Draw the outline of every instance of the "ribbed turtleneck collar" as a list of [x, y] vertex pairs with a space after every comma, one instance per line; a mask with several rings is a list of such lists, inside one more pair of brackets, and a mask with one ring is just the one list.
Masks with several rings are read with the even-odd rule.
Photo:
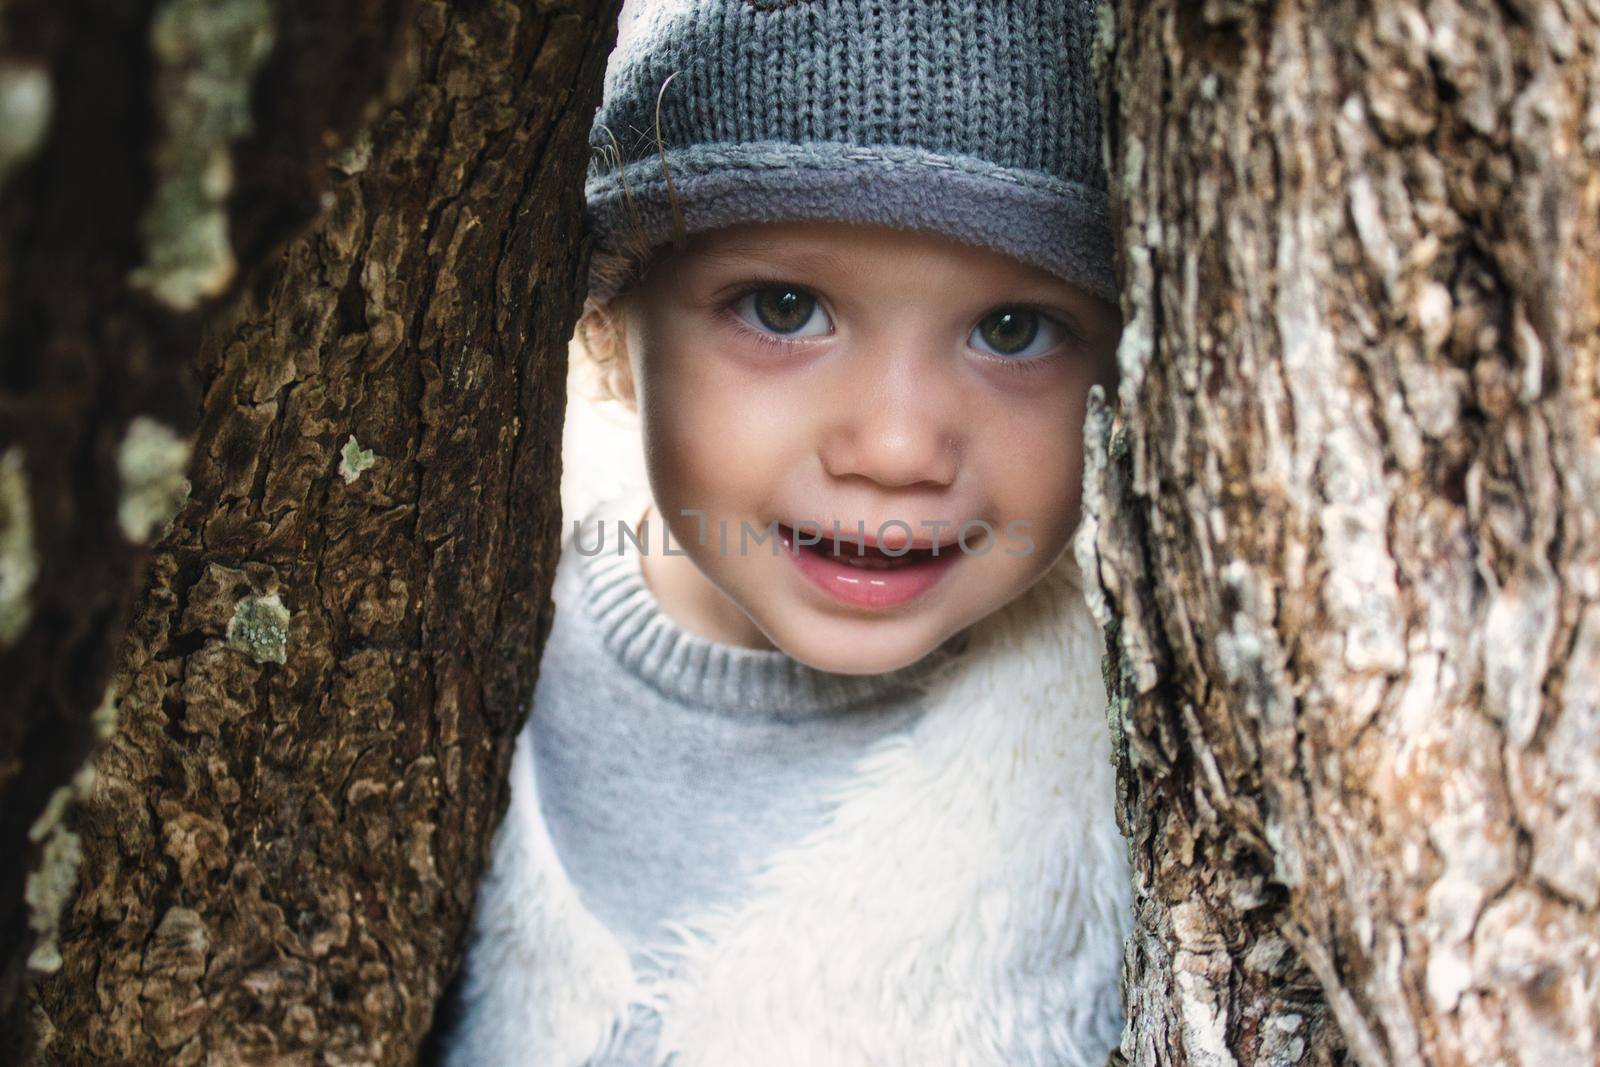
[[779, 650], [752, 649], [711, 640], [689, 631], [665, 613], [643, 576], [638, 550], [617, 534], [616, 516], [642, 511], [642, 507], [631, 510], [596, 509], [584, 523], [576, 545], [588, 551], [596, 545], [597, 524], [603, 516], [606, 530], [598, 552], [579, 552], [582, 606], [596, 621], [607, 649], [620, 665], [671, 699], [729, 714], [744, 713], [800, 719], [883, 701], [923, 682], [965, 649], [971, 631], [962, 630], [918, 661], [896, 671], [864, 675], [839, 674], [811, 668]]

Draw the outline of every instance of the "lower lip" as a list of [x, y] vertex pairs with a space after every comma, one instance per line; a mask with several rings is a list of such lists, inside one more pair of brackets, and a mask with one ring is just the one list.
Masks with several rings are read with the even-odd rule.
[[890, 608], [913, 601], [931, 590], [956, 564], [960, 551], [955, 545], [941, 551], [939, 555], [899, 565], [889, 569], [857, 567], [845, 562], [836, 562], [830, 555], [804, 547], [794, 548], [790, 528], [779, 526], [779, 539], [786, 555], [793, 560], [802, 574], [829, 596], [848, 605], [872, 608]]

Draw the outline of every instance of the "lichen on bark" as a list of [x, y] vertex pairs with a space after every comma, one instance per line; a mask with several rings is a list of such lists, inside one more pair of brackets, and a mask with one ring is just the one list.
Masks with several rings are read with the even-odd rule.
[[0, 647], [10, 644], [20, 636], [32, 613], [31, 590], [38, 576], [39, 562], [24, 454], [21, 446], [13, 446], [0, 453]]
[[85, 765], [69, 785], [60, 787], [52, 794], [43, 812], [30, 829], [29, 840], [42, 846], [40, 859], [28, 873], [24, 895], [29, 909], [29, 926], [36, 939], [27, 961], [29, 968], [51, 974], [61, 966], [59, 939], [61, 913], [77, 884], [78, 869], [82, 859], [82, 843], [80, 837], [67, 827], [64, 816], [70, 804], [87, 796], [93, 785], [95, 772], [92, 765]]
[[190, 487], [185, 475], [191, 453], [191, 443], [176, 434], [169, 426], [141, 414], [130, 421], [117, 453], [117, 468], [122, 482], [117, 514], [122, 531], [131, 543], [145, 543], [174, 516], [185, 500]]
[[4, 195], [5, 182], [13, 171], [31, 158], [40, 146], [49, 127], [53, 112], [54, 97], [48, 70], [40, 65], [0, 59], [0, 196]]
[[355, 481], [362, 473], [375, 463], [375, 455], [372, 449], [365, 449], [360, 446], [354, 434], [351, 434], [342, 449], [340, 455], [339, 473], [347, 484]]
[[129, 281], [176, 311], [191, 310], [201, 299], [221, 293], [232, 279], [237, 266], [229, 241], [226, 202], [234, 183], [231, 143], [250, 131], [250, 86], [260, 64], [270, 52], [275, 35], [271, 0], [165, 0], [152, 22], [149, 44], [157, 66], [155, 94], [164, 129], [152, 161], [156, 179], [154, 194], [141, 222], [146, 262], [131, 274]]
[[287, 663], [291, 614], [274, 592], [263, 596], [251, 596], [241, 599], [235, 606], [226, 630], [226, 640], [230, 646], [244, 652], [259, 662]]

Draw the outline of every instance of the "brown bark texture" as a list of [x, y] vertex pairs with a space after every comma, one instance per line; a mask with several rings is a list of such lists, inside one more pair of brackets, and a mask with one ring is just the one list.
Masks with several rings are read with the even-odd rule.
[[[50, 873], [75, 864], [76, 842], [60, 830], [59, 814], [107, 716], [101, 709], [113, 658], [153, 542], [180, 502], [199, 393], [193, 358], [204, 322], [271, 249], [314, 217], [326, 185], [326, 156], [351, 134], [382, 85], [405, 4], [375, 2], [333, 10], [319, 2], [99, 2], [92, 0], [11, 0], [0, 7], [0, 675], [5, 681], [0, 727], [0, 909], [0, 1017], [15, 1006], [27, 957], [47, 969], [55, 964], [54, 932], [64, 880]], [[275, 87], [270, 95], [249, 92], [257, 78]]]
[[1092, 412], [1085, 534], [1078, 547], [1102, 594], [1122, 812], [1136, 867], [1136, 929], [1127, 949], [1125, 1053], [1134, 1064], [1584, 1064], [1600, 1062], [1600, 7], [1575, 0], [1372, 2], [1122, 0], [1105, 12], [1098, 58], [1127, 317], [1118, 400]]
[[[587, 135], [615, 25], [616, 0], [417, 0], [382, 59], [385, 107], [329, 157], [315, 219], [241, 280], [235, 295], [203, 322], [187, 358], [200, 386], [187, 497], [159, 540], [109, 680], [108, 739], [51, 827], [73, 844], [55, 870], [65, 903], [29, 1000], [34, 1062], [70, 1064], [410, 1064], [461, 950], [475, 883], [505, 801], [505, 769], [533, 687], [559, 538], [559, 439], [564, 408], [565, 348], [582, 295], [582, 187]], [[348, 73], [332, 64], [302, 73], [341, 93]], [[270, 64], [255, 78], [253, 97], [267, 100], [280, 89]], [[174, 0], [222, 17], [236, 0]], [[262, 151], [254, 165], [271, 170], [283, 157]], [[372, 16], [362, 5], [323, 21]], [[267, 209], [246, 201], [235, 216]], [[314, 80], [290, 94], [315, 96]]]

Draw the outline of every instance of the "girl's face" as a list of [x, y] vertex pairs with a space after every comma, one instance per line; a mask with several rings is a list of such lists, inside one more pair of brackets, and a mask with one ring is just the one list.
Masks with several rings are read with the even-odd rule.
[[[1078, 523], [1086, 394], [1093, 383], [1113, 384], [1120, 322], [1114, 307], [1039, 269], [935, 235], [851, 223], [751, 223], [699, 235], [661, 257], [619, 303], [629, 361], [621, 389], [639, 412], [655, 512], [642, 569], [665, 612], [704, 637], [747, 647], [780, 649], [811, 667], [841, 673], [878, 673], [906, 666], [1023, 593], [1060, 557]], [[672, 555], [663, 553], [662, 518], [672, 534]]]

